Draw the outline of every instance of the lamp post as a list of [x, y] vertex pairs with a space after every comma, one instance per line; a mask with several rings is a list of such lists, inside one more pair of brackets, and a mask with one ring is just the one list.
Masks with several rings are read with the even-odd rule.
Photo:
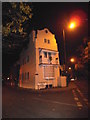
[[65, 30], [63, 28], [63, 35], [64, 47], [64, 58], [65, 62], [64, 60], [65, 64], [65, 72], [66, 70], [66, 51], [65, 38]]
[[[66, 41], [65, 34], [65, 30], [63, 28], [63, 36], [64, 48], [64, 54], [65, 62], [64, 60], [65, 64], [65, 73], [67, 70], [67, 65], [66, 58], [67, 60], [66, 55]], [[69, 29], [74, 29], [76, 27], [76, 23], [75, 22], [71, 22], [69, 25]]]
[[75, 75], [76, 77], [75, 72], [75, 65], [76, 59], [75, 58], [71, 58], [70, 60], [72, 68], [72, 76], [75, 80]]

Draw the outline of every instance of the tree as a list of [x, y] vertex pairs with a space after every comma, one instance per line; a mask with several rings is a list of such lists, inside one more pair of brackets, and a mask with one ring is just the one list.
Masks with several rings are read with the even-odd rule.
[[84, 38], [83, 41], [83, 43], [79, 46], [77, 50], [80, 63], [84, 65], [88, 63], [88, 51], [89, 43], [87, 38]]
[[27, 3], [23, 2], [25, 3], [20, 2], [14, 3], [16, 2], [4, 2], [6, 3], [2, 3], [2, 38], [3, 50], [14, 52], [11, 50], [14, 50], [15, 48], [15, 50], [21, 47], [24, 41], [25, 42], [27, 40], [28, 32], [27, 33], [27, 28], [26, 28], [28, 23], [31, 22], [32, 16], [33, 15], [32, 10], [32, 5], [31, 3]]
[[83, 42], [78, 48], [77, 50], [78, 54], [77, 58], [78, 56], [77, 61], [77, 70], [76, 71], [78, 75], [78, 76], [82, 77], [81, 76], [86, 78], [87, 80], [88, 76], [88, 62], [89, 58], [88, 55], [88, 51], [90, 47], [90, 43], [86, 37], [85, 39], [84, 37]]

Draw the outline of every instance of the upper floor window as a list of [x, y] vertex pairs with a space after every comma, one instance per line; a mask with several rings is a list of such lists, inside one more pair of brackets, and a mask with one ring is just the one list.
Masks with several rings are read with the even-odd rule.
[[48, 40], [48, 44], [50, 44], [50, 40]]
[[47, 58], [47, 52], [44, 52], [44, 57]]
[[45, 30], [46, 33], [48, 33], [48, 30]]
[[51, 54], [51, 53], [49, 52], [48, 54], [50, 58]]
[[44, 43], [48, 42], [46, 41], [48, 40], [44, 39]]
[[58, 60], [58, 58], [55, 59]]
[[46, 39], [44, 39], [44, 43], [46, 43], [50, 44], [50, 40]]

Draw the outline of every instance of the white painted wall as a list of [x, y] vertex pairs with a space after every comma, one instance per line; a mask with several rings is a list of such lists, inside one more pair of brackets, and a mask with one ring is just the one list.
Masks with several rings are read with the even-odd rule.
[[[19, 84], [20, 82], [19, 86], [22, 87], [28, 88], [37, 89], [39, 88], [38, 84], [42, 82], [46, 84], [52, 84], [54, 88], [55, 87], [58, 85], [58, 80], [57, 82], [59, 75], [60, 77], [59, 71], [59, 56], [58, 49], [55, 37], [55, 35], [51, 33], [48, 29], [45, 28], [44, 30], [38, 30], [37, 33], [37, 38], [35, 38], [35, 31], [32, 31], [31, 35], [30, 33], [30, 41], [26, 50], [24, 49], [21, 54], [20, 57], [20, 58], [19, 62], [21, 63], [20, 70], [20, 75], [23, 73], [28, 72], [29, 72], [30, 78], [29, 76], [29, 80], [23, 80], [23, 83], [20, 76], [19, 78]], [[50, 64], [47, 59], [44, 58], [44, 53], [43, 53], [44, 51], [51, 52], [52, 54], [52, 65], [56, 66], [54, 67], [55, 75], [54, 79], [52, 79], [48, 80], [44, 78], [44, 69], [43, 65], [44, 65], [46, 64], [41, 64], [40, 66], [39, 59], [39, 49], [42, 49], [41, 56], [42, 54], [42, 63]], [[22, 64], [23, 59], [27, 57], [29, 54], [29, 62], [23, 65]], [[50, 40], [50, 44], [46, 43], [44, 43], [44, 39]], [[58, 61], [57, 63], [58, 65], [56, 65], [56, 57], [57, 59], [58, 57]], [[47, 29], [48, 33], [45, 32]]]

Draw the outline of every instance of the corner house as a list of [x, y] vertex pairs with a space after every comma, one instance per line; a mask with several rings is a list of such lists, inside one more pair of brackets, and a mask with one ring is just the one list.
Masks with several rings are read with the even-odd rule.
[[60, 77], [59, 70], [59, 54], [57, 45], [55, 37], [55, 35], [51, 33], [48, 29], [44, 28], [46, 29], [34, 31], [34, 29], [29, 36], [29, 43], [27, 49], [23, 49], [23, 51], [21, 52], [19, 61], [18, 61], [20, 65], [19, 82], [19, 86], [25, 88], [39, 89], [49, 87], [55, 87], [59, 86], [59, 82], [58, 78]]

